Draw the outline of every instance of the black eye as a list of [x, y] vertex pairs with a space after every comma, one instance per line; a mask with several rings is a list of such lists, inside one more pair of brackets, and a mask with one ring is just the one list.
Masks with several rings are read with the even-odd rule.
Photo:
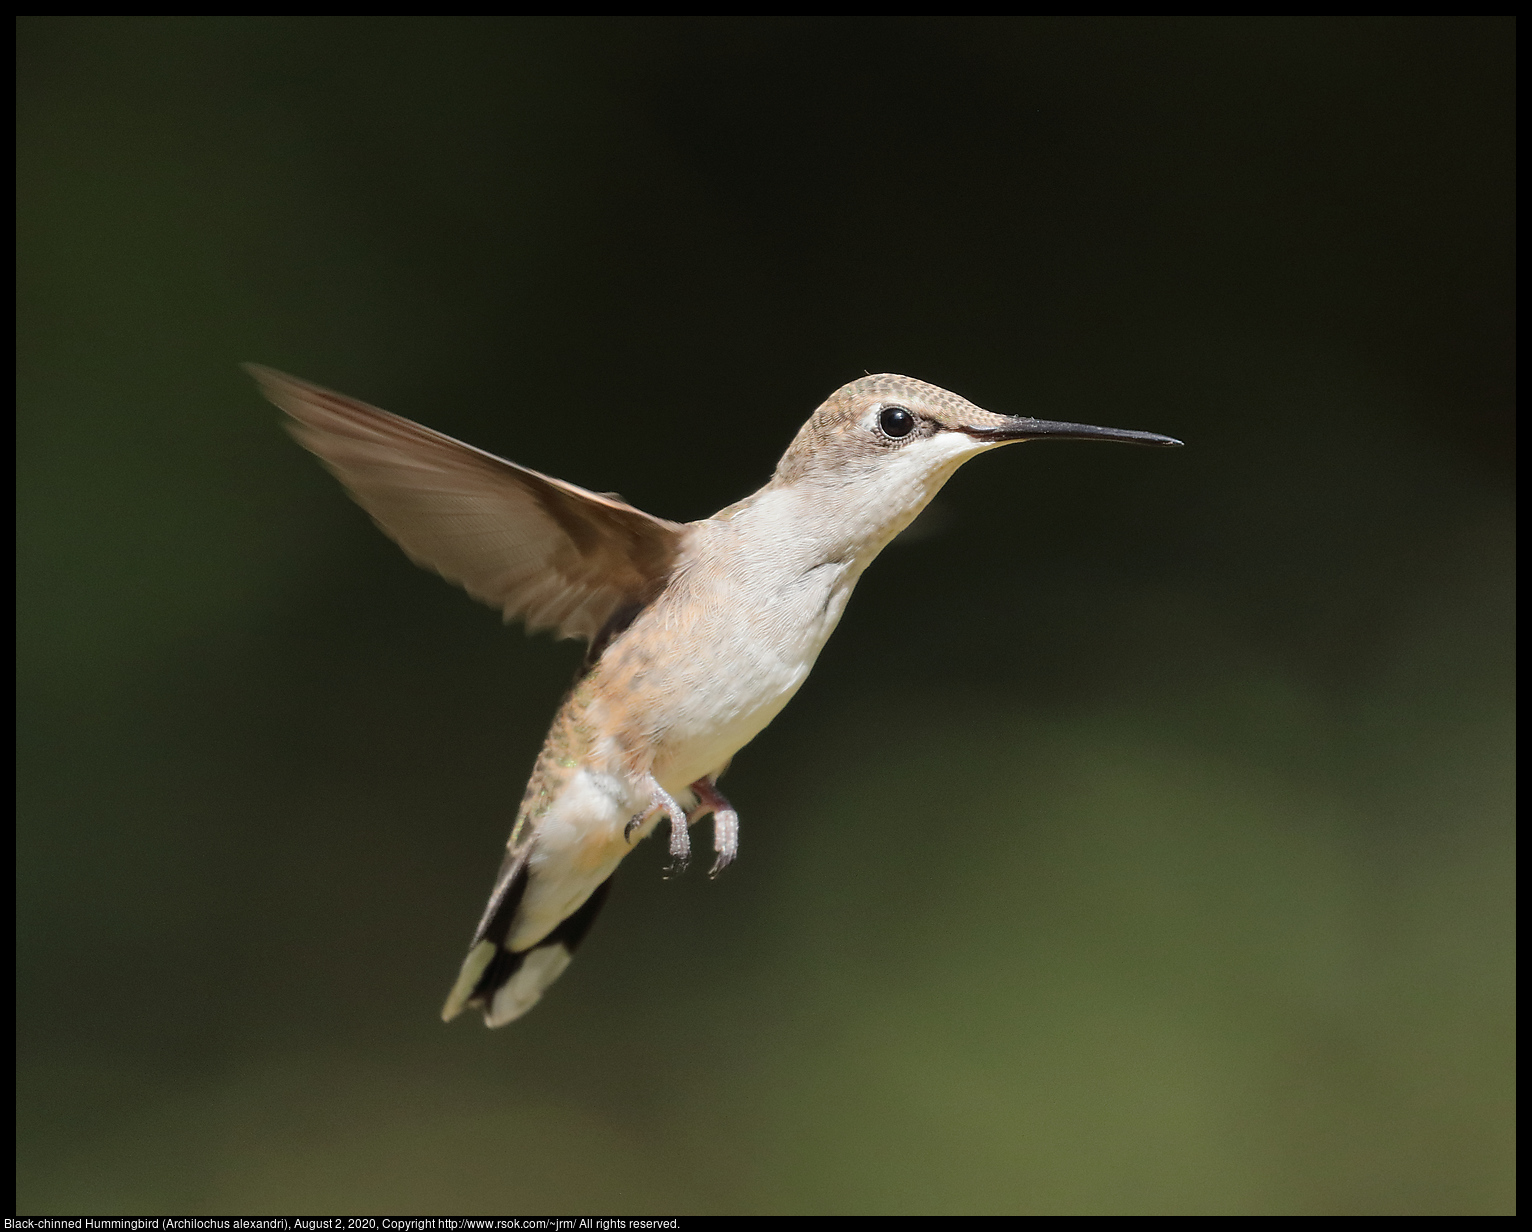
[[878, 422], [880, 430], [888, 437], [897, 439], [907, 436], [915, 427], [915, 418], [907, 409], [896, 406], [888, 406], [881, 411]]

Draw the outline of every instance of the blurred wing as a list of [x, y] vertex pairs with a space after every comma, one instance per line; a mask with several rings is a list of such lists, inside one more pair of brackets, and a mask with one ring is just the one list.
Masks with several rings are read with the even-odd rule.
[[676, 564], [685, 527], [647, 514], [622, 502], [526, 469], [400, 417], [269, 368], [247, 365], [265, 395], [293, 419], [288, 430], [331, 470], [380, 527], [417, 563], [464, 587], [470, 595], [501, 609], [506, 619], [523, 618], [530, 629], [556, 628], [558, 636], [593, 639], [621, 607], [647, 602], [658, 592]]

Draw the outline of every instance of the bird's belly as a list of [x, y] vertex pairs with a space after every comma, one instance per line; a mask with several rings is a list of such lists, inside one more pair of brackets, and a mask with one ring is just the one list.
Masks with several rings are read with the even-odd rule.
[[771, 722], [803, 684], [840, 617], [856, 575], [841, 562], [798, 573], [779, 585], [769, 605], [748, 591], [722, 589], [705, 604], [710, 616], [691, 624], [666, 657], [663, 684], [657, 681], [647, 727], [654, 737], [653, 775], [674, 796], [703, 776], [720, 772], [735, 754]]
[[781, 672], [750, 680], [721, 680], [716, 695], [695, 698], [668, 733], [655, 764], [655, 777], [673, 795], [705, 775], [719, 772], [738, 751], [764, 729], [788, 702], [808, 675], [809, 665], [793, 668], [784, 667]]
[[752, 643], [750, 653], [735, 652], [697, 665], [703, 669], [694, 675], [695, 683], [668, 723], [655, 762], [655, 777], [673, 794], [703, 776], [720, 772], [735, 754], [770, 723], [804, 683], [844, 606], [844, 597], [829, 594], [786, 644], [763, 640]]

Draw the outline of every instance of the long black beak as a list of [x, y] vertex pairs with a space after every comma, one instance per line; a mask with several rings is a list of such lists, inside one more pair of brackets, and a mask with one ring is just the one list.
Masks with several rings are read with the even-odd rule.
[[1181, 446], [1184, 442], [1167, 436], [1146, 432], [1107, 428], [1071, 423], [1039, 420], [1026, 417], [1011, 417], [1003, 424], [991, 427], [963, 426], [956, 429], [977, 440], [1003, 442], [1050, 438], [1057, 439], [1096, 440], [1155, 446]]

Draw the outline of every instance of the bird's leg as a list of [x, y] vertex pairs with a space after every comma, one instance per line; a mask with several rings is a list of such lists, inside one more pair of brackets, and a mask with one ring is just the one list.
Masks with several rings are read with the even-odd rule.
[[648, 817], [658, 810], [665, 813], [670, 823], [670, 853], [674, 864], [666, 875], [677, 874], [683, 871], [689, 859], [690, 851], [687, 814], [678, 803], [650, 774], [646, 774], [640, 785], [648, 787], [651, 793], [648, 805], [644, 810], [632, 818], [625, 829], [625, 837], [631, 842], [633, 831]]
[[699, 803], [693, 814], [696, 818], [710, 811], [714, 818], [714, 847], [717, 857], [708, 877], [715, 877], [736, 857], [738, 850], [739, 819], [737, 813], [728, 801], [717, 789], [715, 782], [709, 777], [704, 777], [691, 784], [691, 790], [697, 795]]

